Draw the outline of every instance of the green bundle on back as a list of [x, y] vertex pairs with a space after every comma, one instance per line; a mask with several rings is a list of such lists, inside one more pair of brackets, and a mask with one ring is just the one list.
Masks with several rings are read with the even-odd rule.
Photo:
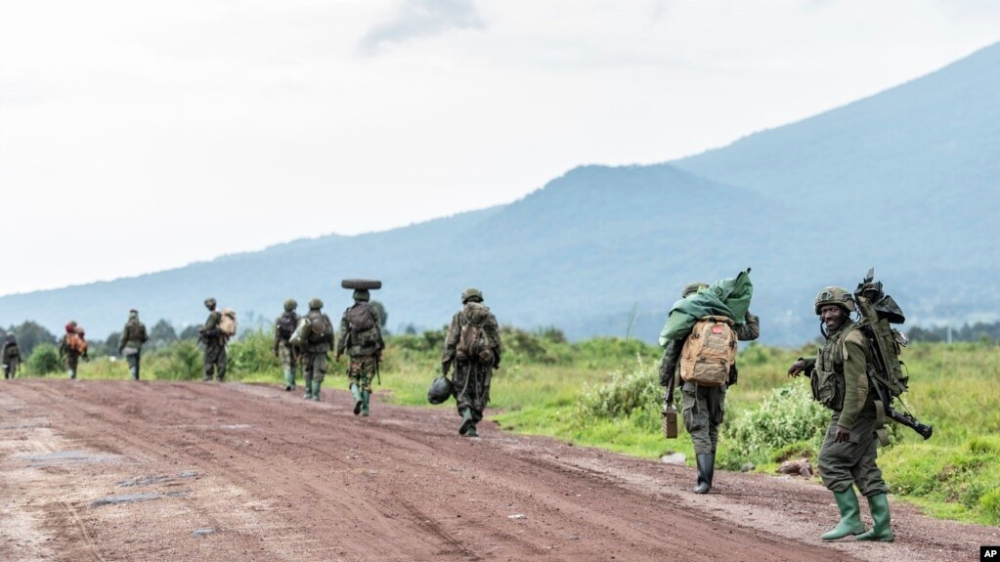
[[[907, 343], [905, 337], [890, 325], [905, 323], [905, 318], [898, 304], [888, 295], [883, 292], [882, 283], [873, 280], [874, 272], [871, 268], [854, 293], [854, 300], [858, 310], [859, 318], [858, 328], [868, 340], [873, 354], [873, 360], [867, 374], [879, 397], [880, 404], [879, 417], [885, 416], [914, 430], [926, 439], [930, 438], [934, 428], [920, 423], [912, 416], [895, 410], [891, 407], [892, 400], [901, 396], [908, 388], [908, 378], [903, 371], [904, 364], [899, 357], [902, 348]], [[885, 445], [884, 432], [880, 432], [880, 437]]]

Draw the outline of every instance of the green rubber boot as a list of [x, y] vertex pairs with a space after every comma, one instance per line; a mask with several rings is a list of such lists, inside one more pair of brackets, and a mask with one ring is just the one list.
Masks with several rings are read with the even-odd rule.
[[462, 419], [462, 424], [459, 429], [459, 435], [467, 435], [470, 429], [475, 427], [475, 423], [472, 418], [472, 412], [470, 408], [465, 408], [461, 411]]
[[890, 510], [887, 495], [883, 493], [868, 498], [868, 501], [874, 525], [870, 530], [856, 537], [858, 541], [869, 541], [894, 542], [894, 533], [890, 526]]
[[359, 415], [361, 412], [363, 404], [363, 399], [361, 393], [357, 384], [353, 383], [350, 386], [350, 390], [355, 402], [353, 411], [354, 415]]
[[469, 427], [466, 433], [466, 437], [472, 438], [476, 438], [480, 436], [478, 434], [477, 432], [477, 428], [475, 423], [472, 423]]
[[321, 401], [321, 394], [320, 389], [321, 385], [321, 381], [313, 379], [312, 388], [312, 400], [317, 401]]
[[360, 411], [362, 417], [369, 417], [369, 402], [371, 393], [367, 391], [361, 391], [362, 400], [361, 413]]
[[294, 372], [290, 369], [284, 369], [285, 389], [287, 391], [291, 391], [295, 389]]
[[312, 399], [313, 396], [312, 391], [312, 383], [313, 383], [312, 379], [305, 379], [304, 384], [306, 391], [304, 395], [304, 399]]
[[841, 519], [838, 523], [835, 528], [821, 535], [822, 539], [828, 541], [837, 540], [852, 535], [859, 535], [865, 531], [864, 525], [860, 518], [860, 509], [857, 497], [852, 486], [849, 488], [841, 492], [834, 492], [835, 499], [841, 514]]

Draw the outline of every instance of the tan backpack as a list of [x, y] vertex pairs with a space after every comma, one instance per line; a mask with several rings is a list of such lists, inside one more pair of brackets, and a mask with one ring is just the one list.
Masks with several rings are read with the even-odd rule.
[[226, 308], [222, 310], [218, 328], [222, 334], [228, 338], [234, 336], [237, 330], [237, 323], [236, 312], [232, 309]]
[[733, 327], [733, 321], [725, 316], [707, 316], [696, 321], [682, 348], [680, 362], [680, 375], [682, 380], [694, 382], [702, 386], [722, 386], [728, 379], [730, 369], [735, 361], [739, 339]]

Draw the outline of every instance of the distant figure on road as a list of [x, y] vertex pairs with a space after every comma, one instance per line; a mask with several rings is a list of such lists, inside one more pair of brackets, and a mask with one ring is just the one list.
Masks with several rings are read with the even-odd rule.
[[355, 415], [369, 416], [372, 381], [377, 374], [382, 352], [385, 346], [381, 330], [381, 320], [377, 310], [369, 304], [370, 294], [368, 289], [354, 288], [352, 296], [355, 303], [344, 311], [340, 325], [340, 334], [335, 358], [337, 362], [345, 352], [349, 355], [350, 361], [348, 372], [351, 392], [355, 402], [353, 411]]
[[306, 390], [304, 398], [316, 401], [321, 401], [321, 386], [324, 380], [327, 369], [327, 354], [334, 344], [334, 332], [331, 320], [328, 315], [322, 312], [323, 302], [318, 298], [313, 298], [308, 302], [309, 310], [305, 318], [308, 328], [302, 348], [303, 377]]
[[[857, 306], [848, 290], [838, 287], [827, 287], [818, 294], [815, 301], [815, 312], [820, 318], [820, 326], [825, 342], [817, 357], [800, 358], [789, 367], [788, 375], [794, 377], [804, 373], [809, 376], [815, 399], [833, 412], [818, 458], [820, 476], [825, 486], [833, 493], [842, 518], [835, 527], [821, 536], [822, 540], [836, 540], [854, 534], [857, 540], [892, 542], [895, 537], [890, 525], [890, 512], [887, 496], [888, 488], [877, 465], [877, 392], [870, 387], [867, 371], [873, 359], [870, 344], [850, 316]], [[874, 524], [873, 528], [865, 533], [855, 486], [867, 498]]]
[[283, 304], [284, 312], [276, 319], [274, 327], [274, 355], [280, 359], [282, 364], [285, 382], [285, 391], [293, 391], [296, 386], [295, 380], [299, 356], [299, 352], [296, 346], [289, 341], [299, 322], [299, 317], [296, 312], [297, 302], [293, 299], [286, 299]]
[[[696, 315], [697, 320], [685, 339], [671, 339], [666, 343], [659, 370], [660, 384], [667, 387], [673, 377], [678, 377], [682, 383], [682, 415], [686, 431], [690, 434], [694, 447], [697, 471], [695, 494], [707, 494], [711, 488], [714, 475], [714, 462], [718, 444], [719, 428], [724, 421], [726, 388], [736, 383], [737, 372], [735, 362], [738, 341], [753, 340], [759, 338], [759, 318], [747, 310], [740, 323], [729, 317], [706, 313]], [[682, 299], [696, 298], [700, 292], [709, 288], [708, 283], [696, 282], [688, 285], [682, 290]], [[720, 365], [720, 372], [710, 374], [713, 380], [705, 381], [707, 375], [700, 365]], [[700, 360], [710, 354], [718, 355], [703, 362]], [[691, 310], [700, 310], [692, 306]]]
[[469, 288], [461, 294], [462, 309], [453, 315], [445, 340], [442, 356], [442, 375], [447, 376], [450, 368], [454, 364], [453, 384], [458, 412], [462, 419], [458, 434], [470, 437], [478, 437], [477, 425], [483, 418], [483, 413], [489, 401], [490, 388], [493, 371], [499, 368], [502, 351], [502, 344], [497, 320], [488, 307], [484, 305], [482, 292], [475, 288]]
[[140, 363], [141, 349], [143, 345], [148, 339], [145, 325], [139, 319], [137, 309], [130, 309], [127, 321], [122, 331], [119, 343], [119, 354], [124, 356], [128, 363], [130, 373], [132, 380], [139, 380], [140, 376]]
[[15, 334], [9, 331], [5, 337], [2, 352], [2, 362], [5, 379], [13, 379], [17, 372], [22, 359], [16, 339]]
[[85, 339], [85, 332], [83, 328], [78, 326], [76, 322], [72, 320], [64, 327], [66, 332], [60, 342], [59, 351], [60, 358], [64, 358], [68, 374], [70, 379], [76, 379], [79, 360], [82, 356], [85, 360], [89, 359], [87, 352], [87, 343]]
[[204, 358], [204, 382], [212, 381], [214, 376], [219, 383], [224, 381], [227, 368], [227, 359], [226, 348], [227, 338], [220, 328], [220, 324], [222, 320], [222, 313], [216, 310], [217, 303], [215, 298], [209, 298], [204, 301], [205, 307], [209, 310], [209, 314], [203, 327], [199, 329], [199, 340], [205, 345]]

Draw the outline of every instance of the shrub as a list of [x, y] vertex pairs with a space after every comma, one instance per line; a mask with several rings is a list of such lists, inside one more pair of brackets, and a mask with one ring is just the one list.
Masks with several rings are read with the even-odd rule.
[[27, 361], [27, 368], [30, 373], [38, 375], [45, 375], [58, 372], [63, 368], [63, 364], [59, 356], [56, 346], [50, 343], [41, 343], [34, 347]]
[[641, 413], [643, 418], [655, 421], [648, 429], [654, 431], [658, 430], [660, 405], [662, 402], [663, 390], [658, 384], [658, 376], [650, 369], [644, 369], [640, 368], [629, 372], [620, 371], [612, 373], [610, 383], [594, 388], [587, 388], [578, 406], [576, 417], [579, 422], [584, 423], [590, 418], [617, 419], [629, 418], [636, 413]]
[[801, 446], [818, 450], [829, 422], [830, 412], [813, 400], [810, 390], [804, 385], [792, 383], [772, 390], [759, 406], [741, 412], [722, 426], [722, 434], [729, 448], [728, 457], [721, 463], [728, 467], [737, 466], [746, 462], [758, 463], [773, 461], [772, 450], [786, 450], [790, 446]]
[[157, 369], [157, 378], [173, 380], [197, 380], [203, 376], [203, 363], [199, 348], [194, 342], [187, 340], [182, 340], [162, 351], [156, 352], [156, 356], [165, 359], [164, 370]]
[[259, 330], [244, 332], [239, 339], [230, 343], [227, 352], [229, 374], [250, 374], [265, 373], [280, 370], [281, 366], [279, 359], [273, 354], [274, 334], [270, 331]]

